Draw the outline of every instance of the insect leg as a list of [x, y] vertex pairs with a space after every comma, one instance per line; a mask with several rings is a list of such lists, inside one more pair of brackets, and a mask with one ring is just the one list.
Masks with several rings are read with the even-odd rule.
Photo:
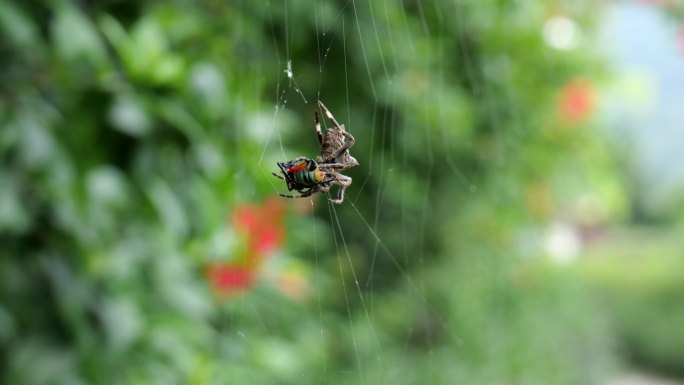
[[310, 190], [300, 194], [294, 195], [278, 194], [282, 197], [289, 198], [303, 198], [311, 196], [315, 191], [311, 190]]
[[289, 195], [283, 194], [279, 194], [279, 196], [287, 198], [303, 198], [311, 196], [314, 193], [305, 193], [307, 194]]

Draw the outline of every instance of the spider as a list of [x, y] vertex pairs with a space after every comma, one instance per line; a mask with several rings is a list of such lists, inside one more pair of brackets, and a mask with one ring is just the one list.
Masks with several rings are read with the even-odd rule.
[[355, 143], [354, 137], [346, 131], [344, 125], [340, 125], [332, 114], [322, 102], [318, 100], [318, 103], [334, 126], [322, 134], [318, 112], [315, 112], [315, 127], [320, 147], [320, 154], [315, 160], [301, 156], [287, 162], [277, 162], [283, 176], [273, 173], [278, 179], [286, 180], [288, 191], [295, 190], [301, 193], [297, 195], [291, 195], [279, 194], [280, 196], [290, 198], [302, 198], [310, 196], [317, 192], [328, 192], [333, 185], [339, 186], [337, 199], [328, 199], [334, 204], [343, 204], [345, 190], [352, 184], [352, 178], [339, 173], [348, 168], [358, 165], [358, 161], [349, 154], [349, 150]]

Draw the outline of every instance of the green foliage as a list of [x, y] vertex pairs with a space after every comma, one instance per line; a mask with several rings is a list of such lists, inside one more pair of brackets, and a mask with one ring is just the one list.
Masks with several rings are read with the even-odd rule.
[[587, 259], [580, 267], [583, 275], [590, 283], [609, 311], [611, 322], [618, 331], [622, 348], [636, 363], [681, 376], [684, 372], [684, 361], [681, 354], [684, 349], [684, 336], [680, 326], [684, 320], [684, 306], [681, 299], [684, 292], [684, 274], [682, 255], [682, 242], [679, 234], [670, 232], [657, 232], [652, 229], [642, 228], [620, 231], [611, 242], [604, 242], [591, 249]]
[[[0, 159], [0, 379], [9, 384], [43, 384], [418, 383], [462, 383], [570, 384], [595, 382], [610, 354], [600, 319], [581, 311], [592, 305], [576, 281], [515, 248], [520, 230], [549, 221], [554, 209], [539, 209], [528, 197], [537, 186], [555, 191], [554, 176], [579, 148], [595, 143], [593, 135], [558, 122], [554, 109], [559, 87], [597, 67], [584, 48], [571, 53], [551, 50], [540, 37], [547, 7], [541, 2], [331, 2], [132, 2], [0, 1]], [[289, 212], [287, 244], [266, 267], [264, 275], [288, 263], [310, 273], [311, 302], [295, 302], [279, 293], [276, 284], [266, 281], [239, 297], [222, 300], [213, 295], [204, 270], [208, 263], [238, 259], [240, 235], [228, 218], [242, 201], [259, 201], [285, 188], [269, 175], [278, 160], [317, 153], [311, 104], [319, 96], [357, 138], [354, 154], [362, 165], [347, 172], [355, 179], [344, 207], [319, 207], [313, 218]], [[306, 103], [282, 74], [289, 60]], [[620, 212], [621, 198], [610, 180], [607, 194]], [[588, 9], [572, 9], [577, 19], [589, 19]]]

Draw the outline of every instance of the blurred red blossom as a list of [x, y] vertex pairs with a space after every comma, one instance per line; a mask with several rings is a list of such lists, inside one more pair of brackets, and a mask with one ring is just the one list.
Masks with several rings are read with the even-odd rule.
[[214, 263], [208, 267], [206, 273], [209, 280], [215, 293], [222, 295], [226, 295], [246, 289], [252, 286], [255, 278], [254, 271], [248, 267], [244, 266], [239, 266], [232, 263]]
[[596, 102], [596, 91], [594, 85], [589, 81], [582, 79], [576, 79], [568, 82], [561, 88], [559, 98], [557, 104], [557, 111], [559, 119], [564, 123], [573, 124], [581, 124], [594, 113]]
[[258, 258], [269, 254], [280, 247], [284, 239], [285, 231], [283, 224], [284, 208], [282, 201], [274, 198], [269, 198], [261, 205], [257, 205], [248, 203], [238, 206], [233, 217], [233, 223], [237, 231], [247, 238], [247, 248], [248, 258], [254, 257]]
[[243, 247], [239, 248], [238, 254], [231, 262], [219, 262], [211, 264], [207, 269], [206, 274], [214, 291], [220, 296], [224, 296], [250, 288], [256, 280], [265, 258], [281, 247], [286, 236], [284, 222], [285, 207], [279, 199], [270, 198], [261, 204], [249, 203], [242, 203], [237, 206], [232, 216], [232, 223], [241, 240]]

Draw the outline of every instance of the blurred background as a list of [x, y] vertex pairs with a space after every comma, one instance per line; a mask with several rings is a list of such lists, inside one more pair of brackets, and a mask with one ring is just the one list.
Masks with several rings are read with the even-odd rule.
[[[0, 0], [0, 382], [7, 384], [599, 384], [679, 384], [684, 378], [684, 143], [684, 4], [679, 0], [623, 1], [504, 1], [358, 0], [262, 1]], [[343, 172], [354, 179], [343, 205], [331, 205], [325, 195], [285, 200], [286, 184], [272, 176], [278, 162], [319, 154], [312, 118], [319, 98], [357, 139], [351, 152], [361, 165]]]

